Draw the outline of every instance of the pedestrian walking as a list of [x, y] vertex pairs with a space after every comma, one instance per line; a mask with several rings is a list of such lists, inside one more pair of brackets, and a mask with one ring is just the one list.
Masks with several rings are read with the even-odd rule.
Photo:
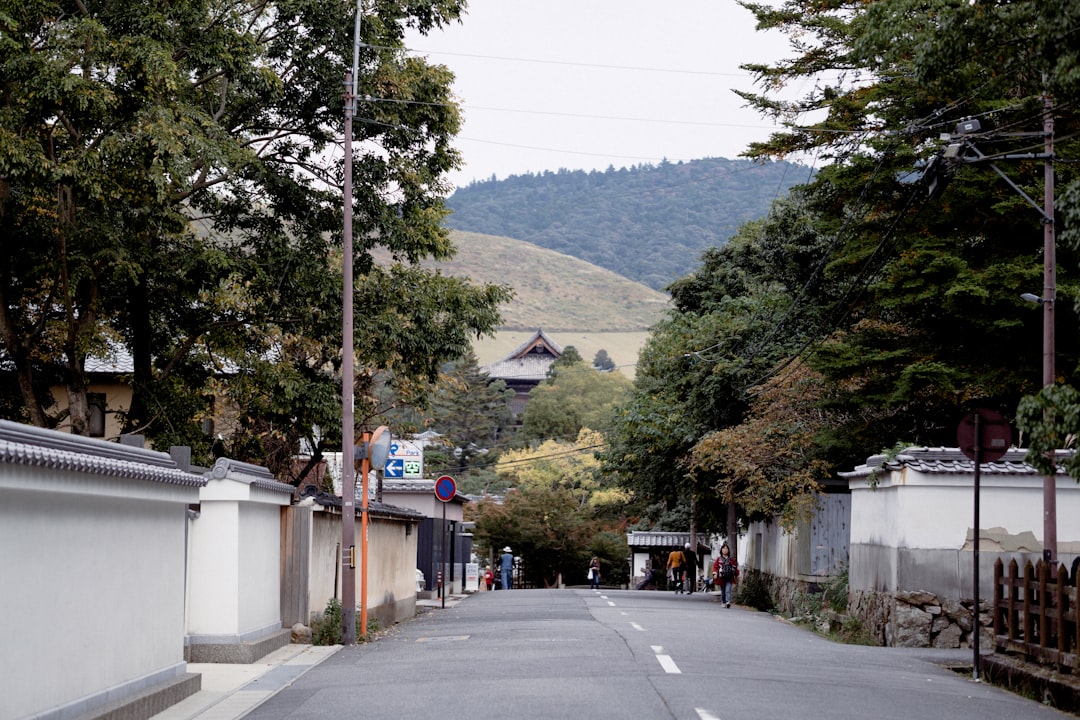
[[697, 566], [698, 562], [697, 555], [692, 548], [689, 542], [685, 544], [683, 553], [684, 557], [684, 569], [685, 587], [688, 594], [692, 594], [696, 588]]
[[589, 583], [591, 589], [599, 590], [600, 586], [600, 563], [598, 557], [593, 557], [590, 562], [588, 571]]
[[685, 557], [682, 549], [671, 550], [669, 554], [666, 568], [673, 588], [676, 594], [681, 594], [683, 589]]
[[713, 569], [713, 576], [721, 594], [721, 602], [729, 609], [731, 602], [731, 591], [738, 578], [739, 573], [737, 561], [732, 555], [728, 543], [724, 542], [720, 549], [720, 553], [714, 562]]
[[512, 588], [512, 579], [514, 559], [510, 546], [503, 547], [503, 552], [500, 557], [499, 564], [501, 576], [501, 589], [507, 590]]

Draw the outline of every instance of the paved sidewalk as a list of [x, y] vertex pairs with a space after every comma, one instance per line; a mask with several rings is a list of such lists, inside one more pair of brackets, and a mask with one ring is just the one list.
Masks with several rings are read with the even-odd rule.
[[[150, 720], [239, 720], [275, 694], [289, 685], [309, 670], [341, 650], [342, 646], [319, 646], [291, 644], [271, 653], [252, 664], [188, 663], [187, 672], [202, 674], [201, 691], [153, 716]], [[441, 609], [443, 604], [441, 599], [417, 600], [417, 613]], [[455, 607], [466, 595], [449, 595], [445, 603], [447, 608]]]
[[254, 664], [192, 663], [187, 664], [188, 672], [202, 674], [201, 691], [153, 716], [151, 720], [237, 720], [319, 663], [341, 650], [342, 646], [318, 646], [291, 644], [269, 654]]

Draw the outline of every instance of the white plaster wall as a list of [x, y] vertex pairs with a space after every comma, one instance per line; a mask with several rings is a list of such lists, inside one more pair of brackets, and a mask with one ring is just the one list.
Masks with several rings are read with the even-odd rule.
[[778, 522], [769, 523], [754, 522], [749, 524], [745, 537], [744, 552], [735, 556], [740, 567], [748, 567], [778, 576], [798, 578], [797, 547], [797, 536], [784, 530]]
[[342, 538], [341, 515], [317, 510], [313, 513], [309, 585], [310, 612], [320, 614], [324, 611], [329, 600], [334, 597], [341, 598], [341, 575], [339, 547]]
[[[415, 524], [407, 537], [405, 528], [410, 523], [373, 517], [368, 528], [368, 591], [366, 599], [369, 611], [388, 603], [398, 603], [395, 621], [414, 615], [416, 594], [415, 580], [417, 539]], [[338, 548], [341, 542], [341, 517], [339, 513], [316, 510], [313, 516], [309, 585], [310, 607], [312, 613], [322, 613], [331, 597], [341, 598], [342, 573], [339, 565]], [[361, 523], [358, 517], [356, 524], [356, 546], [355, 593], [358, 603], [363, 596], [361, 592], [362, 571]]]
[[199, 517], [192, 522], [188, 623], [188, 633], [192, 635], [236, 635], [239, 625], [240, 609], [239, 582], [240, 538], [239, 505], [231, 500], [201, 503]]
[[[906, 470], [884, 474], [875, 490], [865, 480], [851, 481], [852, 497], [851, 543], [914, 549], [959, 549], [965, 544], [968, 530], [974, 526], [974, 477], [961, 475], [929, 475]], [[1030, 530], [1040, 542], [1043, 538], [1043, 498], [1041, 477], [1025, 475], [990, 475], [983, 473], [980, 479], [980, 529], [1000, 527], [1015, 535]], [[1056, 482], [1057, 530], [1059, 543], [1080, 541], [1080, 485], [1070, 478], [1059, 477]]]
[[[406, 524], [398, 521], [381, 520], [376, 518], [369, 523], [368, 578], [367, 608], [374, 608], [389, 602], [412, 601], [414, 609], [416, 596], [415, 581], [417, 542], [417, 534], [415, 530], [406, 536]], [[358, 564], [356, 598], [361, 597], [359, 564]]]
[[187, 504], [197, 500], [197, 488], [15, 465], [0, 465], [0, 583], [0, 635], [5, 641], [0, 657], [0, 676], [4, 690], [0, 702], [0, 717], [15, 718], [44, 713], [120, 686], [171, 679], [183, 674], [184, 594], [184, 540]]
[[237, 631], [240, 635], [260, 630], [277, 629], [281, 627], [281, 511], [279, 506], [259, 503], [242, 503], [239, 509], [240, 540], [239, 547], [239, 602], [240, 612]]

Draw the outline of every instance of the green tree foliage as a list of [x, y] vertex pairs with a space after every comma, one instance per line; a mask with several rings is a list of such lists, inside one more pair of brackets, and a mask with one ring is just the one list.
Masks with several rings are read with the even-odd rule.
[[529, 400], [522, 415], [520, 435], [524, 442], [539, 442], [548, 439], [562, 439], [573, 438], [585, 427], [605, 434], [611, 427], [616, 411], [625, 400], [632, 387], [631, 381], [620, 373], [600, 373], [579, 360], [569, 362], [565, 354], [553, 365], [550, 377], [530, 391]]
[[[1080, 239], [1080, 179], [1067, 161], [1075, 156], [1076, 102], [1080, 95], [1080, 44], [1075, 39], [1080, 26], [1080, 7], [1065, 0], [1007, 2], [938, 2], [935, 25], [927, 28], [910, 55], [916, 81], [949, 89], [956, 99], [971, 91], [987, 129], [974, 139], [983, 147], [997, 140], [996, 152], [1001, 152], [1000, 133], [1022, 131], [1030, 133], [1022, 150], [1042, 151], [1041, 131], [1044, 107], [1051, 105], [1055, 134], [1055, 226], [1058, 243], [1057, 340], [1057, 382], [1065, 385], [1045, 387], [1019, 404], [1017, 422], [1030, 440], [1029, 460], [1045, 472], [1052, 472], [1046, 452], [1068, 443], [1080, 405], [1071, 384], [1075, 371], [1075, 292], [1076, 248]], [[867, 46], [879, 48], [890, 42], [891, 35], [911, 24], [910, 12], [914, 4], [907, 0], [889, 0], [872, 9], [869, 16], [875, 22], [866, 39]], [[1000, 163], [1031, 197], [1040, 197], [1041, 166], [1037, 161]], [[1012, 196], [1016, 214], [1030, 219], [1034, 211]], [[1020, 237], [1029, 248], [1034, 240], [1030, 221]], [[1022, 390], [1030, 392], [1043, 382], [1030, 377]], [[1042, 288], [1038, 278], [1027, 278], [1024, 288]], [[957, 181], [970, 172], [968, 165], [956, 170]], [[1003, 203], [994, 204], [998, 213], [1007, 210]], [[964, 32], [964, 42], [955, 42], [959, 32]]]
[[[821, 305], [830, 325], [803, 355], [833, 386], [825, 398], [843, 419], [830, 430], [834, 458], [849, 463], [902, 437], [932, 445], [954, 444], [956, 421], [973, 402], [1011, 412], [1023, 394], [1039, 386], [1040, 321], [1018, 297], [1023, 288], [1041, 288], [1042, 215], [984, 162], [957, 166], [947, 191], [931, 202], [925, 186], [911, 181], [913, 168], [942, 152], [941, 133], [952, 133], [960, 120], [976, 115], [989, 130], [969, 139], [990, 154], [1041, 148], [1043, 86], [1037, 76], [1046, 63], [1024, 60], [1037, 3], [910, 2], [906, 0], [821, 3], [792, 0], [777, 8], [749, 3], [762, 28], [787, 32], [801, 53], [774, 66], [749, 66], [769, 92], [745, 97], [761, 111], [785, 122], [789, 129], [750, 149], [752, 156], [776, 156], [807, 149], [835, 161], [817, 175], [808, 193], [823, 232], [835, 234], [823, 271], [830, 299]], [[1033, 196], [1041, 195], [1042, 163], [998, 160], [1004, 170]], [[1075, 298], [1075, 252], [1065, 247], [1059, 253], [1059, 297]], [[775, 89], [813, 77], [818, 80], [809, 92], [782, 101]], [[1067, 374], [1076, 367], [1077, 348], [1074, 333], [1059, 346]], [[1059, 117], [1064, 138], [1074, 123], [1071, 111]], [[1057, 164], [1060, 180], [1071, 183], [1071, 165]], [[1074, 312], [1059, 314], [1059, 324], [1075, 326]], [[1059, 144], [1059, 158], [1074, 153], [1072, 142]], [[1034, 140], [1009, 135], [1034, 130]]]
[[446, 200], [453, 213], [446, 221], [454, 229], [515, 238], [576, 257], [659, 290], [693, 269], [702, 250], [724, 244], [742, 223], [765, 216], [771, 201], [810, 176], [810, 169], [791, 162], [757, 162], [712, 158], [692, 161], [588, 172], [563, 170], [476, 182], [458, 190]]
[[[496, 457], [490, 452], [492, 447], [506, 441], [506, 435], [513, 423], [510, 404], [515, 392], [507, 388], [504, 380], [492, 381], [478, 366], [475, 355], [470, 350], [463, 359], [450, 364], [441, 376], [432, 399], [432, 425], [441, 433], [449, 451], [446, 466], [441, 469], [463, 479], [469, 475], [475, 458], [483, 457], [484, 464], [491, 464]], [[429, 469], [435, 473], [439, 469], [429, 463]]]
[[[817, 408], [823, 381], [801, 365], [792, 365], [783, 370], [763, 387], [755, 389], [749, 412], [743, 423], [708, 433], [691, 449], [690, 470], [715, 479], [714, 491], [725, 502], [733, 503], [749, 520], [769, 520], [776, 518], [790, 531], [798, 521], [807, 519], [815, 504], [815, 497], [828, 477], [828, 465], [817, 456], [816, 437], [826, 418]], [[729, 526], [727, 536], [733, 537], [736, 529]]]
[[746, 225], [726, 246], [705, 252], [701, 269], [670, 286], [675, 308], [656, 328], [640, 355], [632, 395], [617, 418], [608, 449], [603, 455], [605, 472], [613, 474], [644, 503], [660, 502], [670, 511], [683, 504], [685, 513], [694, 498], [694, 522], [699, 530], [722, 532], [727, 524], [727, 500], [716, 491], [718, 477], [691, 471], [688, 463], [692, 449], [708, 433], [741, 424], [748, 407], [748, 388], [762, 384], [781, 363], [819, 333], [824, 321], [819, 306], [806, 300], [823, 294], [820, 266], [812, 261], [829, 242], [817, 232], [805, 198], [799, 193], [776, 205], [767, 219]]
[[526, 489], [510, 489], [502, 501], [484, 500], [479, 503], [474, 514], [476, 526], [473, 532], [479, 547], [497, 550], [508, 545], [523, 559], [525, 579], [532, 585], [542, 587], [553, 587], [561, 573], [564, 578], [573, 577], [579, 565], [582, 577], [589, 560], [589, 533], [585, 512], [566, 488], [556, 487], [533, 487]]
[[616, 368], [615, 362], [610, 357], [605, 349], [599, 349], [595, 355], [592, 364], [593, 367], [598, 370], [604, 372], [610, 372]]
[[593, 556], [602, 558], [607, 583], [625, 576], [625, 559], [628, 551], [625, 542], [627, 494], [609, 483], [598, 471], [599, 462], [594, 453], [604, 444], [600, 433], [585, 429], [572, 441], [549, 440], [535, 448], [509, 451], [502, 454], [497, 465], [498, 474], [512, 484], [502, 501], [482, 500], [472, 512], [477, 524], [474, 533], [480, 547], [495, 551], [508, 544], [524, 559], [526, 576], [533, 584], [550, 586], [561, 576], [568, 583], [584, 582], [589, 559]]
[[[17, 417], [43, 426], [56, 422], [45, 387], [57, 378], [67, 389], [72, 429], [83, 432], [86, 419], [86, 358], [119, 347], [134, 359], [133, 396], [126, 429], [149, 435], [156, 443], [203, 443], [197, 421], [209, 412], [210, 378], [234, 378], [217, 389], [248, 414], [232, 428], [231, 446], [247, 459], [261, 461], [271, 443], [294, 444], [295, 436], [333, 425], [340, 394], [334, 381], [340, 361], [341, 235], [340, 159], [333, 151], [342, 135], [341, 81], [350, 62], [355, 3], [314, 1], [261, 3], [183, 2], [156, 5], [128, 0], [92, 8], [59, 0], [28, 3], [0, 1], [0, 223], [6, 261], [0, 271], [0, 338], [19, 382]], [[425, 257], [444, 258], [454, 251], [442, 226], [442, 175], [458, 161], [450, 142], [460, 123], [445, 69], [405, 55], [401, 41], [406, 26], [425, 32], [458, 19], [463, 2], [433, 0], [417, 3], [383, 3], [363, 22], [357, 110], [354, 207], [359, 421], [373, 416], [363, 390], [375, 377], [435, 379], [440, 361], [463, 355], [473, 335], [492, 330], [507, 290], [440, 276], [411, 264]], [[403, 261], [388, 268], [374, 266], [368, 251], [378, 244]]]

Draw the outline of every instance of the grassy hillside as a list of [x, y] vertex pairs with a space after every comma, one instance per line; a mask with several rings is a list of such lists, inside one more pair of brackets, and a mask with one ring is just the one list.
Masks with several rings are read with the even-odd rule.
[[509, 238], [455, 231], [451, 234], [459, 253], [453, 260], [432, 264], [448, 275], [467, 277], [478, 283], [507, 284], [514, 289], [515, 299], [502, 308], [503, 323], [495, 339], [484, 338], [474, 343], [474, 349], [481, 364], [500, 359], [521, 344], [537, 329], [542, 329], [563, 346], [574, 346], [586, 361], [591, 361], [598, 350], [603, 349], [627, 375], [632, 376], [638, 350], [648, 336], [648, 330], [670, 305], [667, 295], [616, 274], [569, 256]]
[[510, 238], [454, 231], [452, 235], [459, 252], [453, 260], [437, 264], [447, 274], [471, 278], [477, 282], [509, 284], [514, 290], [515, 299], [503, 309], [503, 328], [509, 330], [534, 330], [539, 326], [550, 332], [575, 331], [602, 332], [640, 332], [654, 324], [669, 305], [666, 295], [624, 277], [569, 256]]

